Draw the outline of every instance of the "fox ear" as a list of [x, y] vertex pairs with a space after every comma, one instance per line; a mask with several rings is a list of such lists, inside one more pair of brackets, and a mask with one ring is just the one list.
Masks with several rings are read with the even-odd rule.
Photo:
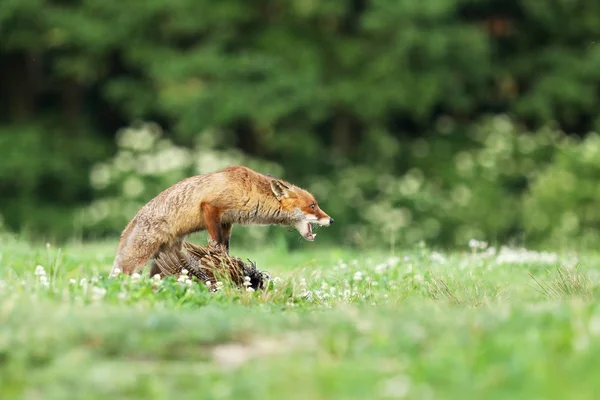
[[277, 199], [280, 200], [289, 196], [290, 195], [288, 186], [282, 182], [278, 180], [272, 180], [270, 184], [271, 185], [271, 189]]

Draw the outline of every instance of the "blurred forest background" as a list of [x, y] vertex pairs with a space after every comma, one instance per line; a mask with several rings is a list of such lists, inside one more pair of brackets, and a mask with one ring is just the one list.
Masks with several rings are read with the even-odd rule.
[[[138, 208], [163, 189], [189, 175], [213, 171], [238, 162], [309, 188], [336, 222], [316, 241], [357, 246], [408, 246], [422, 241], [437, 246], [465, 246], [470, 239], [536, 244], [600, 242], [600, 110], [600, 2], [593, 0], [226, 0], [3, 0], [0, 4], [0, 205], [3, 229], [46, 239], [116, 237]], [[275, 228], [237, 228], [233, 240], [256, 244], [276, 238], [292, 245], [299, 243], [298, 235]]]

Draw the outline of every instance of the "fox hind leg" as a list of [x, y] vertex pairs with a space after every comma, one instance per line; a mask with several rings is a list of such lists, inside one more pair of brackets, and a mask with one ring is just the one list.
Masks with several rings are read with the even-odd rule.
[[123, 238], [113, 265], [113, 269], [110, 274], [111, 277], [117, 275], [117, 268], [123, 273], [129, 275], [140, 271], [149, 259], [154, 255], [161, 245], [161, 241], [156, 239], [156, 234], [152, 234], [136, 226], [127, 236]]
[[113, 267], [109, 277], [113, 277], [117, 275], [117, 270], [121, 270], [120, 263], [120, 255], [122, 252], [124, 247], [126, 247], [131, 238], [133, 232], [136, 228], [137, 222], [136, 217], [130, 221], [122, 232], [119, 241], [117, 249], [117, 254], [113, 263]]

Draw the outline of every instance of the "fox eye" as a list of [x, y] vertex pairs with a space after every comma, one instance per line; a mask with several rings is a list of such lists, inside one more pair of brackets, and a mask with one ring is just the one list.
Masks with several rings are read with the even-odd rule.
[[314, 210], [316, 209], [316, 204], [314, 203], [310, 205], [310, 208]]

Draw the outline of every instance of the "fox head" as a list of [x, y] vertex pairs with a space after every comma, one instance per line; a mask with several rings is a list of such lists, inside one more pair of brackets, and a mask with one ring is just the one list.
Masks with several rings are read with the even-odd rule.
[[303, 238], [310, 241], [314, 240], [316, 236], [312, 229], [312, 224], [317, 224], [323, 226], [330, 226], [335, 220], [321, 210], [313, 195], [306, 191], [296, 186], [275, 179], [271, 181], [271, 189], [276, 198], [281, 204], [282, 210], [287, 214], [287, 222], [291, 225], [293, 225]]

